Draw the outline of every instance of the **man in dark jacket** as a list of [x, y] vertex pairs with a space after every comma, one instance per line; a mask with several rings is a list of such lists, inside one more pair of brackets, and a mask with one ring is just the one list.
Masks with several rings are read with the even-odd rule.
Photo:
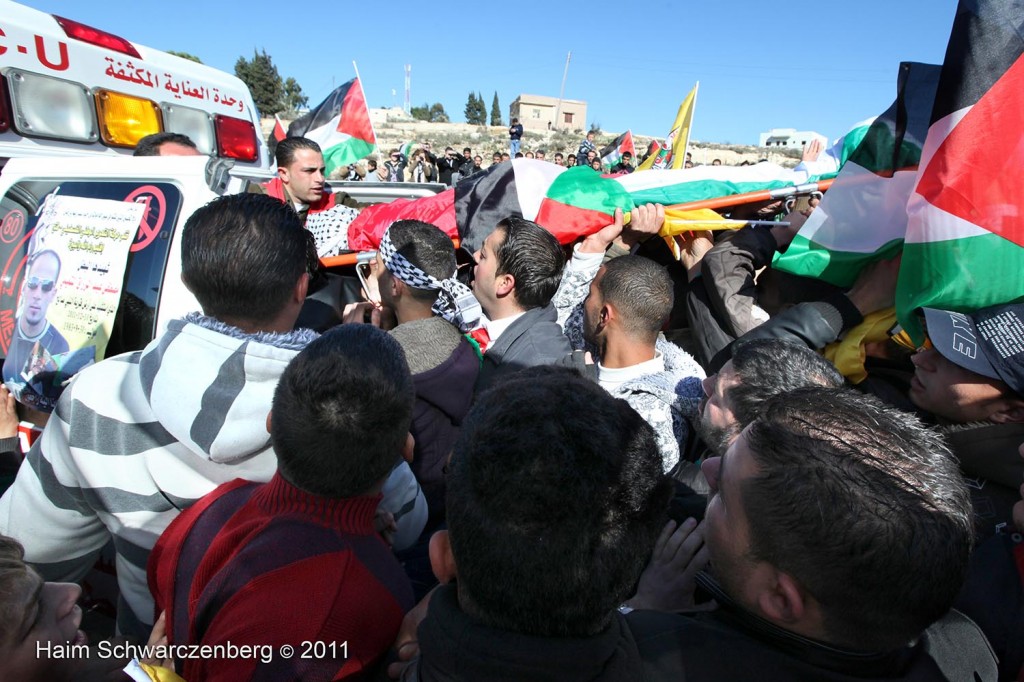
[[459, 168], [464, 161], [463, 157], [458, 155], [452, 147], [447, 147], [443, 156], [437, 159], [438, 176], [439, 182], [451, 187], [453, 173], [457, 172]]
[[661, 461], [651, 427], [623, 401], [568, 368], [529, 368], [509, 379], [505, 384], [480, 396], [466, 420], [449, 464], [447, 509], [449, 529], [435, 534], [431, 542], [431, 561], [442, 586], [431, 597], [427, 616], [417, 632], [421, 656], [405, 671], [402, 680], [432, 681], [595, 680], [614, 682], [643, 679], [635, 639], [616, 607], [630, 593], [664, 519], [670, 486], [661, 473]]
[[444, 464], [472, 400], [474, 387], [480, 368], [480, 359], [475, 348], [463, 335], [480, 317], [480, 309], [468, 288], [455, 279], [456, 259], [452, 241], [433, 224], [404, 219], [393, 224], [384, 235], [378, 252], [377, 279], [382, 303], [394, 311], [399, 325], [389, 333], [401, 343], [412, 372], [416, 393], [411, 432], [415, 440], [415, 450], [411, 466], [423, 490], [429, 509], [428, 531], [444, 519]]
[[523, 133], [523, 127], [519, 122], [518, 118], [512, 118], [509, 130], [510, 145], [509, 150], [509, 154], [514, 157], [520, 150], [521, 140]]
[[463, 149], [463, 156], [458, 167], [459, 177], [462, 178], [468, 177], [474, 173], [476, 168], [471, 148], [467, 147]]
[[628, 151], [623, 153], [620, 162], [611, 167], [611, 173], [631, 173], [635, 170], [632, 164], [632, 154]]
[[565, 260], [561, 246], [552, 234], [535, 223], [518, 217], [510, 217], [501, 221], [475, 254], [473, 290], [487, 318], [480, 329], [472, 333], [484, 349], [484, 363], [477, 384], [478, 393], [494, 384], [497, 379], [525, 367], [556, 363], [571, 352], [570, 345], [557, 321], [557, 312], [551, 301], [560, 283]]

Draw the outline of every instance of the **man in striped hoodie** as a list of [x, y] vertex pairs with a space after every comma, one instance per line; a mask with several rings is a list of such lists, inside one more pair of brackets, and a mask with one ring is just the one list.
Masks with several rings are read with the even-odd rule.
[[121, 633], [145, 636], [154, 620], [153, 602], [146, 583], [146, 561], [155, 542], [167, 525], [184, 509], [221, 484], [239, 478], [267, 482], [275, 472], [276, 463], [265, 421], [277, 382], [289, 361], [317, 335], [308, 330], [291, 330], [307, 291], [307, 234], [294, 210], [274, 198], [253, 194], [222, 197], [197, 210], [186, 223], [182, 236], [182, 279], [204, 310], [171, 322], [164, 333], [143, 350], [107, 359], [81, 372], [63, 394], [42, 436], [29, 453], [14, 483], [0, 501], [0, 532], [16, 538], [25, 546], [25, 556], [47, 580], [78, 581], [88, 572], [102, 548], [113, 539], [121, 601], [118, 606], [118, 628]]

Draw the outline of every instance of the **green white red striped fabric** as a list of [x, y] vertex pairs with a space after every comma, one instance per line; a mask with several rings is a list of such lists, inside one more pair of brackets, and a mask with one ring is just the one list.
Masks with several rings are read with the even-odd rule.
[[917, 170], [935, 96], [940, 68], [932, 65], [905, 63], [900, 65], [896, 101], [864, 130], [858, 126], [846, 136], [860, 141], [848, 155], [831, 188], [784, 253], [776, 257], [774, 267], [799, 275], [818, 278], [840, 286], [851, 285], [865, 265], [876, 260], [894, 256], [902, 247], [907, 228], [907, 203], [917, 178]]
[[468, 248], [476, 249], [501, 219], [514, 215], [533, 220], [549, 230], [565, 244], [610, 224], [616, 207], [628, 212], [638, 205], [648, 203], [675, 204], [766, 189], [780, 189], [808, 182], [807, 174], [767, 163], [743, 167], [711, 166], [607, 177], [585, 167], [566, 168], [544, 161], [529, 159], [514, 159], [494, 166], [459, 182], [453, 190], [434, 197], [371, 207], [364, 210], [349, 228], [349, 248], [356, 250], [375, 249], [383, 232], [395, 219], [419, 219], [432, 222], [452, 236], [459, 236]]

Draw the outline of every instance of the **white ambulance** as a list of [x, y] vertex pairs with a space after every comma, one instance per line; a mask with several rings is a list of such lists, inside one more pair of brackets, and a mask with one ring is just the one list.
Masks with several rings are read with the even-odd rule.
[[234, 161], [236, 165], [270, 169], [271, 161], [260, 129], [259, 116], [247, 86], [234, 75], [142, 45], [64, 17], [49, 14], [6, 0], [0, 0], [0, 167], [8, 157], [131, 154], [138, 140], [149, 134], [165, 131], [186, 134], [204, 154]]

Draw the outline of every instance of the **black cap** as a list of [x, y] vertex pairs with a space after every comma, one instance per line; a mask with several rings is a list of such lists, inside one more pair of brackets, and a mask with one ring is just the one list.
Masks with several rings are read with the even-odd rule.
[[989, 307], [966, 314], [927, 308], [923, 309], [927, 325], [928, 336], [934, 348], [948, 360], [968, 370], [990, 378], [1002, 380], [1018, 395], [1024, 396], [1024, 304], [1016, 303]]

